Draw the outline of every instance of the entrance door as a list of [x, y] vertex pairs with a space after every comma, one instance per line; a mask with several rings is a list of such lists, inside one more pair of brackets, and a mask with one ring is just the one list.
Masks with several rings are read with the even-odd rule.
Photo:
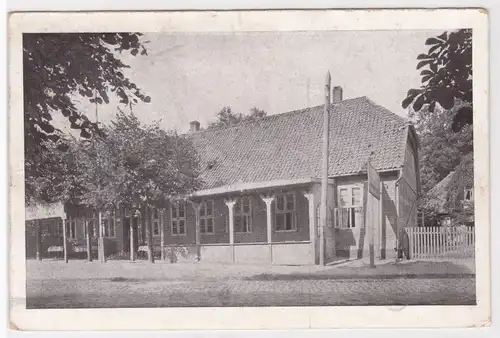
[[130, 218], [128, 217], [126, 218], [124, 218], [123, 231], [123, 251], [127, 253], [130, 253]]

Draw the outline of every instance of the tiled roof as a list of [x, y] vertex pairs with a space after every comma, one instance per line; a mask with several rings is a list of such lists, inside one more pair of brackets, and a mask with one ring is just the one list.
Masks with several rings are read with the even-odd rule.
[[[204, 130], [190, 134], [201, 158], [204, 189], [240, 183], [320, 177], [321, 170], [323, 121], [323, 105], [281, 114], [271, 115], [258, 121], [246, 122], [230, 127]], [[378, 170], [388, 170], [403, 167], [405, 148], [409, 124], [407, 120], [374, 103], [365, 97], [345, 100], [332, 106], [330, 122], [330, 144], [329, 177], [365, 172], [367, 159], [372, 152], [372, 165]]]

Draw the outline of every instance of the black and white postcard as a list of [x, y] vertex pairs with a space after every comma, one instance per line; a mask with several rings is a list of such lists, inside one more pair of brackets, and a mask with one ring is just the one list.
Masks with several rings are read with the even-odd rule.
[[224, 329], [415, 327], [465, 327], [487, 325], [490, 319], [489, 220], [488, 61], [487, 14], [478, 9], [449, 10], [156, 12], [116, 13], [14, 13], [9, 19], [11, 231], [10, 262], [11, 326], [23, 330]]

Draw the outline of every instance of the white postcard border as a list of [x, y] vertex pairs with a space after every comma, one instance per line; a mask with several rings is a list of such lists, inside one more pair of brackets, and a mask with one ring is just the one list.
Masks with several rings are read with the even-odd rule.
[[[311, 10], [173, 12], [33, 13], [12, 14], [9, 19], [9, 134], [10, 202], [10, 328], [25, 330], [195, 330], [221, 329], [295, 329], [421, 327], [480, 327], [488, 325], [491, 317], [490, 296], [489, 143], [488, 104], [488, 21], [486, 12], [479, 9], [446, 10]], [[473, 28], [474, 152], [476, 225], [476, 270], [477, 306], [417, 306], [399, 307], [377, 306], [232, 308], [172, 308], [150, 309], [63, 309], [25, 310], [26, 294], [25, 288], [26, 270], [25, 254], [23, 146], [22, 32], [103, 32], [107, 31], [140, 32], [194, 32], [340, 30], [449, 29], [454, 28]]]

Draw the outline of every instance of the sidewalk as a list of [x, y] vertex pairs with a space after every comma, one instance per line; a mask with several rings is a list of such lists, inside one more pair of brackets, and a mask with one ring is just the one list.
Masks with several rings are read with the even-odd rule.
[[148, 280], [179, 281], [199, 281], [232, 279], [237, 280], [293, 280], [316, 279], [379, 279], [402, 278], [448, 278], [469, 277], [474, 275], [474, 260], [450, 261], [378, 261], [375, 268], [371, 268], [367, 261], [361, 260], [348, 261], [327, 266], [281, 266], [259, 265], [216, 264], [202, 263], [178, 263], [174, 264], [158, 261], [154, 264], [143, 261], [132, 262], [126, 261], [109, 261], [105, 263], [72, 260], [67, 264], [62, 261], [39, 261], [29, 260], [27, 264], [27, 278], [32, 279], [61, 279], [74, 280], [79, 279]]
[[393, 261], [379, 261], [375, 263], [376, 267], [372, 268], [367, 260], [352, 260], [329, 265], [313, 272], [305, 273], [298, 272], [285, 274], [276, 273], [272, 274], [262, 274], [254, 276], [249, 279], [256, 280], [260, 280], [325, 279], [384, 279], [407, 278], [450, 278], [471, 277], [475, 276], [474, 260], [438, 261], [413, 260]]

